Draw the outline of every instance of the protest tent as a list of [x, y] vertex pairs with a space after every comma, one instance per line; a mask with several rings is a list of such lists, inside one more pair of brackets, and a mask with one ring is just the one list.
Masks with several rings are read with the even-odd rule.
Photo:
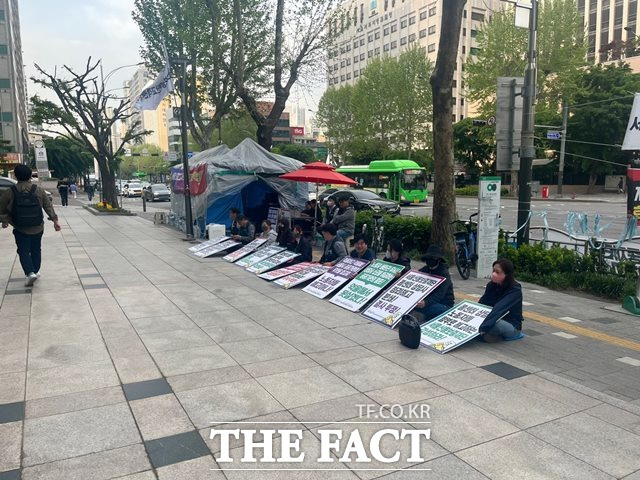
[[[230, 225], [228, 214], [231, 207], [237, 208], [250, 218], [254, 223], [267, 218], [269, 205], [287, 209], [302, 209], [308, 199], [308, 184], [290, 182], [279, 178], [280, 175], [300, 169], [303, 163], [291, 158], [269, 152], [250, 139], [245, 139], [232, 150], [223, 145], [198, 153], [189, 160], [193, 216], [203, 233], [205, 225], [212, 223]], [[182, 165], [171, 168], [172, 186], [172, 202], [169, 222], [184, 230], [184, 200], [182, 176]]]

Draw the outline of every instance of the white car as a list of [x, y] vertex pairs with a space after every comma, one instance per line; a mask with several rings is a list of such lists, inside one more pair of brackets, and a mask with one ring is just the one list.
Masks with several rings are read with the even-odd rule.
[[129, 183], [124, 185], [123, 190], [123, 195], [127, 197], [141, 197], [142, 195], [143, 189], [142, 184], [138, 183]]

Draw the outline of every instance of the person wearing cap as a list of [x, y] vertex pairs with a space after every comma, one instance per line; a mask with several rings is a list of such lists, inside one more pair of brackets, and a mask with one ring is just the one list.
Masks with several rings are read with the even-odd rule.
[[336, 226], [337, 234], [345, 243], [348, 238], [354, 235], [355, 225], [355, 212], [354, 208], [350, 203], [349, 196], [343, 195], [338, 198], [339, 211], [335, 212], [330, 222]]
[[410, 259], [404, 255], [404, 247], [402, 241], [398, 239], [392, 239], [389, 243], [386, 254], [386, 256], [382, 259], [387, 262], [403, 266], [405, 268], [400, 272], [395, 276], [400, 276], [409, 271], [411, 267]]
[[321, 226], [320, 230], [325, 240], [323, 255], [320, 260], [320, 263], [326, 266], [333, 266], [347, 256], [347, 249], [341, 237], [337, 235], [337, 229], [335, 224], [329, 223]]
[[445, 278], [445, 281], [442, 283], [423, 300], [417, 304], [414, 310], [422, 314], [426, 322], [440, 315], [454, 306], [454, 297], [453, 284], [450, 275], [448, 266], [439, 246], [435, 245], [430, 245], [422, 258], [425, 262], [425, 266], [419, 270], [421, 272]]

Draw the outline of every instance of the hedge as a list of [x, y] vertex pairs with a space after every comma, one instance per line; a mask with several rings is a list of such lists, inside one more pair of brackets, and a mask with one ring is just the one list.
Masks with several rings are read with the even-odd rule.
[[[455, 194], [461, 196], [471, 196], [478, 197], [478, 190], [479, 188], [476, 184], [471, 186], [461, 187], [455, 189]], [[501, 188], [501, 195], [504, 196], [509, 194], [509, 189], [503, 185]]]
[[[395, 238], [402, 239], [406, 252], [413, 251], [425, 252], [430, 243], [431, 225], [431, 218], [427, 217], [394, 216], [388, 215], [384, 215], [384, 239], [385, 247], [389, 240]], [[363, 224], [368, 225], [365, 234], [370, 243], [373, 232], [373, 211], [360, 211], [356, 213], [356, 225], [355, 229], [356, 235], [361, 234]]]

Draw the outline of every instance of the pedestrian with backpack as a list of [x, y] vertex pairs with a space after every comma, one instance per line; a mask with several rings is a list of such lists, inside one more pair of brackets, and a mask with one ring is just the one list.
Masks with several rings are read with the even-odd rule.
[[57, 182], [57, 188], [61, 198], [61, 202], [62, 206], [68, 206], [68, 199], [69, 191], [70, 187], [69, 182], [66, 177]]
[[19, 165], [13, 170], [18, 183], [5, 191], [0, 198], [0, 220], [3, 229], [11, 225], [15, 228], [13, 232], [21, 265], [26, 277], [24, 286], [32, 286], [40, 276], [41, 258], [41, 242], [44, 229], [44, 221], [43, 208], [47, 213], [49, 220], [53, 221], [55, 231], [61, 231], [58, 219], [51, 202], [46, 193], [41, 187], [31, 183], [32, 171], [27, 165]]

